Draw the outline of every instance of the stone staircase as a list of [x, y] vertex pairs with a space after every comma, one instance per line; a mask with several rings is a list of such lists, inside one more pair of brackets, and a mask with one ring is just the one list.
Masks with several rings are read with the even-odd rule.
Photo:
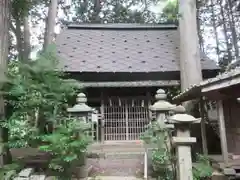
[[91, 163], [93, 167], [93, 175], [110, 176], [138, 176], [136, 177], [142, 176], [144, 163], [143, 165], [144, 157], [144, 147], [142, 142], [140, 141], [123, 141], [121, 142], [106, 142], [102, 144], [93, 144], [90, 148], [91, 152], [96, 153], [100, 155], [100, 159], [90, 159]]

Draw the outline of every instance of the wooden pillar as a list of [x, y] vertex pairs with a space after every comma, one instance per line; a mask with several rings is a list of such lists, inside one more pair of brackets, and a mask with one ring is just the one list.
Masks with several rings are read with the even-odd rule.
[[152, 113], [150, 109], [151, 103], [151, 94], [148, 90], [146, 95], [147, 97], [148, 109], [148, 113], [149, 121], [151, 124], [152, 114]]
[[200, 102], [200, 106], [201, 120], [201, 134], [202, 142], [203, 154], [206, 155], [208, 154], [207, 142], [206, 133], [206, 126], [205, 121], [206, 123], [206, 113], [204, 107], [204, 102], [202, 98], [201, 98]]
[[219, 124], [220, 138], [221, 144], [221, 148], [223, 159], [225, 164], [228, 164], [228, 152], [227, 143], [226, 132], [224, 116], [223, 104], [222, 100], [218, 100], [217, 103], [218, 108]]
[[104, 115], [104, 101], [103, 97], [104, 99], [103, 92], [101, 92], [101, 105], [100, 109], [101, 117], [101, 124], [100, 122], [101, 127], [101, 131], [100, 134], [101, 132], [100, 138], [101, 136], [101, 143], [105, 142], [104, 141], [105, 136], [104, 129], [105, 126], [104, 123], [105, 125], [104, 120], [105, 120]]
[[129, 140], [129, 125], [128, 127], [129, 123], [128, 120], [129, 122], [128, 118], [129, 114], [128, 116], [128, 105], [126, 102], [125, 107], [125, 118], [126, 132], [126, 140]]

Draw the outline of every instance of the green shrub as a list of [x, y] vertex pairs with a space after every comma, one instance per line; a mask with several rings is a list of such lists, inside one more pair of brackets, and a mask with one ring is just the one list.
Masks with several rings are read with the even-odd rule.
[[50, 153], [52, 155], [52, 159], [48, 167], [58, 172], [63, 176], [72, 176], [70, 171], [72, 163], [76, 163], [79, 165], [83, 165], [84, 163], [86, 153], [88, 145], [91, 143], [91, 139], [88, 135], [87, 131], [92, 127], [88, 124], [78, 120], [70, 119], [66, 119], [66, 125], [61, 125], [55, 129], [54, 134], [47, 135], [42, 137], [43, 142], [46, 144], [39, 147], [40, 150]]
[[[174, 155], [172, 149], [168, 149], [167, 142], [166, 143], [167, 137], [171, 137], [171, 130], [165, 128], [160, 126], [157, 122], [158, 121], [153, 121], [151, 125], [148, 125], [147, 129], [143, 134], [141, 138], [147, 144], [149, 144], [156, 148], [154, 149], [150, 155], [152, 164], [151, 165], [153, 168], [153, 173], [158, 179], [165, 180], [175, 180], [176, 173], [175, 166], [176, 162], [175, 159], [175, 153]], [[211, 177], [212, 173], [213, 170], [211, 166], [208, 158], [202, 155], [198, 154], [197, 155], [197, 161], [193, 167], [193, 176], [194, 180], [203, 180]], [[169, 165], [173, 167], [169, 168]]]

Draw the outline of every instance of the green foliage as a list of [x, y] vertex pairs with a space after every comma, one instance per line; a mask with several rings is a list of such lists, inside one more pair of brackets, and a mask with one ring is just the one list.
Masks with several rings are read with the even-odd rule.
[[20, 18], [25, 16], [29, 14], [28, 13], [31, 9], [34, 6], [40, 3], [44, 2], [44, 0], [29, 0], [31, 1], [27, 0], [12, 0], [11, 2], [12, 14], [15, 18], [16, 17]]
[[212, 175], [213, 169], [210, 164], [210, 162], [208, 158], [202, 155], [198, 154], [197, 155], [197, 161], [195, 166], [193, 166], [193, 179], [196, 180], [202, 180], [206, 178], [210, 178]]
[[36, 108], [42, 109], [46, 112], [50, 111], [52, 112], [55, 107], [59, 108], [67, 102], [69, 97], [73, 96], [76, 92], [76, 88], [73, 84], [67, 83], [63, 78], [65, 77], [61, 71], [56, 71], [56, 69], [58, 62], [56, 58], [54, 49], [50, 49], [43, 54], [39, 55], [38, 59], [29, 63], [30, 64], [25, 64], [20, 62], [16, 62], [12, 63], [10, 67], [8, 76], [10, 81], [10, 85], [8, 89], [8, 97], [13, 100], [8, 102], [13, 106], [15, 110], [26, 112], [36, 111]]
[[22, 167], [18, 164], [17, 163], [14, 163], [6, 165], [1, 168], [0, 169], [0, 174], [1, 180], [3, 179], [1, 178], [8, 180], [12, 179], [16, 176], [18, 171], [20, 171]]
[[154, 149], [150, 155], [151, 157], [152, 165], [154, 173], [154, 177], [155, 175], [158, 179], [165, 180], [173, 180], [174, 178], [174, 156], [171, 151], [170, 145], [170, 136], [171, 132], [172, 131], [167, 128], [166, 128], [165, 124], [160, 124], [156, 121], [153, 121], [152, 123], [148, 125], [148, 129], [143, 133], [142, 140], [147, 144], [149, 144], [156, 148]]
[[[165, 124], [160, 124], [155, 121], [154, 121], [149, 125], [148, 125], [147, 129], [143, 134], [141, 139], [147, 144], [149, 144], [156, 148], [154, 149], [150, 155], [151, 156], [151, 160], [154, 173], [153, 176], [155, 176], [159, 179], [164, 180], [174, 180], [176, 176], [176, 172], [175, 167], [176, 160], [175, 156], [172, 151], [171, 143], [170, 142], [171, 134], [171, 130], [165, 128]], [[194, 180], [202, 180], [211, 177], [213, 170], [209, 162], [209, 159], [203, 155], [197, 154], [197, 161], [193, 167], [193, 176]]]
[[[37, 129], [39, 130], [39, 126], [45, 127], [48, 123], [55, 123], [57, 120], [57, 116], [66, 116], [66, 111], [67, 103], [71, 97], [72, 97], [76, 94], [77, 88], [75, 81], [66, 81], [64, 74], [60, 71], [56, 69], [58, 65], [57, 59], [55, 55], [55, 49], [56, 48], [52, 47], [45, 52], [39, 55], [37, 59], [27, 64], [20, 62], [11, 62], [9, 66], [8, 76], [8, 83], [6, 83], [4, 88], [5, 92], [5, 98], [7, 101], [8, 107], [7, 116], [10, 117], [8, 123], [3, 125], [11, 128], [15, 126], [18, 130], [18, 126], [22, 126], [22, 129], [27, 129], [23, 127], [30, 126], [32, 130]], [[28, 133], [32, 133], [31, 131]]]
[[181, 91], [180, 86], [172, 86], [174, 87], [169, 87], [166, 92], [167, 94], [167, 98], [169, 101], [173, 99], [173, 97], [174, 97], [181, 93]]
[[61, 125], [57, 128], [53, 134], [47, 135], [42, 137], [43, 142], [45, 142], [45, 145], [40, 146], [39, 149], [46, 152], [50, 153], [53, 155], [53, 159], [51, 161], [49, 165], [50, 168], [56, 171], [60, 172], [65, 175], [69, 175], [69, 168], [70, 170], [72, 162], [77, 162], [79, 166], [80, 165], [83, 165], [87, 147], [91, 141], [91, 138], [89, 137], [87, 132], [91, 129], [90, 125], [81, 121], [73, 119], [63, 119], [66, 123], [66, 125]]
[[[161, 0], [150, 0], [152, 1], [146, 0], [121, 0], [115, 1], [117, 0], [99, 1], [92, 1], [94, 0], [85, 1], [73, 0], [72, 6], [74, 11], [71, 16], [73, 21], [79, 23], [85, 22], [86, 23], [101, 23], [105, 22], [112, 23], [157, 23], [161, 20], [156, 16], [156, 14], [149, 10], [150, 5], [156, 4]], [[138, 6], [140, 8], [134, 8]]]
[[177, 22], [178, 18], [178, 1], [176, 0], [169, 0], [166, 5], [163, 9], [162, 16], [166, 17], [167, 21], [170, 22]]
[[75, 95], [77, 88], [75, 81], [65, 81], [65, 75], [59, 70], [57, 70], [58, 62], [55, 53], [55, 47], [50, 45], [50, 48], [45, 52], [39, 55], [37, 59], [26, 64], [19, 62], [10, 62], [7, 76], [8, 80], [4, 85], [3, 89], [7, 107], [6, 110], [6, 120], [1, 122], [1, 126], [8, 129], [9, 137], [8, 145], [10, 148], [31, 147], [36, 147], [42, 143], [42, 136], [49, 133], [52, 133], [54, 125], [58, 123], [60, 119], [67, 117], [66, 109], [68, 101]]
[[15, 148], [28, 147], [32, 145], [32, 141], [33, 143], [37, 138], [38, 136], [36, 128], [32, 127], [31, 126], [26, 119], [23, 118], [27, 116], [25, 116], [21, 114], [14, 113], [8, 120], [7, 122], [1, 122], [1, 126], [6, 128], [9, 129], [9, 140], [8, 144], [9, 148]]

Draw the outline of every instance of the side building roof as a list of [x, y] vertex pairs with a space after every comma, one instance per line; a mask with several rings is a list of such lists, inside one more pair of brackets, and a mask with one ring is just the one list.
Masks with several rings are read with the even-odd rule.
[[235, 67], [237, 68], [230, 70], [232, 71], [227, 71], [213, 78], [212, 78], [205, 80], [198, 84], [193, 85], [178, 95], [173, 98], [173, 101], [179, 103], [180, 103], [198, 98], [200, 98], [203, 94], [204, 93], [211, 91], [218, 90], [225, 88], [231, 87], [240, 84], [240, 67]]

